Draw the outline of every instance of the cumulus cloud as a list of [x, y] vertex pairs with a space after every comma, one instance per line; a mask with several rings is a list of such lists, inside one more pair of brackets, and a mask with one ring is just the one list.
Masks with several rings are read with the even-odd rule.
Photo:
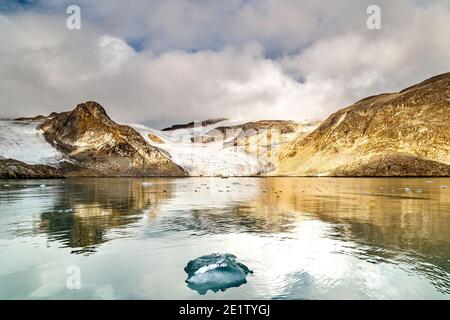
[[70, 31], [65, 28], [65, 7], [69, 2], [52, 0], [21, 9], [5, 11], [0, 16], [0, 36], [2, 40], [0, 51], [0, 94], [3, 98], [0, 117], [11, 117], [67, 110], [82, 101], [95, 100], [104, 105], [113, 118], [125, 122], [143, 122], [160, 127], [173, 123], [216, 117], [259, 119], [288, 119], [325, 118], [331, 113], [365, 96], [399, 89], [438, 73], [447, 72], [450, 59], [450, 10], [448, 1], [399, 1], [379, 2], [382, 9], [382, 30], [371, 31], [365, 28], [367, 1], [338, 1], [327, 2], [307, 1], [180, 1], [136, 1], [132, 7], [121, 1], [79, 1], [82, 11], [82, 30]]

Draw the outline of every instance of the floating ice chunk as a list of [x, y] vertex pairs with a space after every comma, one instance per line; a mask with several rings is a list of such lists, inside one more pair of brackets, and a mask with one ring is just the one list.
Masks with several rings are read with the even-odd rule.
[[206, 255], [190, 261], [184, 269], [188, 276], [187, 281], [188, 287], [203, 295], [209, 290], [214, 292], [223, 291], [232, 287], [238, 287], [241, 285], [246, 283], [246, 277], [249, 273], [253, 273], [245, 265], [236, 261], [236, 256], [229, 254], [215, 254]]
[[41, 184], [40, 187], [43, 188], [47, 186], [45, 184]]
[[69, 213], [73, 211], [73, 209], [62, 209], [58, 210], [58, 213]]
[[143, 182], [142, 185], [145, 186], [150, 186], [154, 184], [151, 182]]

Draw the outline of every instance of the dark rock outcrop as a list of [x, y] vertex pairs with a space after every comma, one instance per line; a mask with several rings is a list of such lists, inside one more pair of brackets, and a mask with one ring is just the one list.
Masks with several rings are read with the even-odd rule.
[[170, 127], [165, 128], [160, 131], [169, 131], [181, 129], [187, 129], [192, 128], [196, 125], [201, 126], [206, 126], [215, 124], [229, 119], [225, 118], [216, 118], [214, 119], [209, 119], [197, 122], [193, 121], [185, 124], [179, 124], [173, 125]]
[[44, 165], [31, 165], [17, 160], [11, 159], [0, 159], [0, 178], [5, 179], [21, 179], [44, 178], [61, 178], [64, 176], [62, 172], [56, 168], [50, 166]]
[[32, 117], [22, 117], [14, 119], [16, 121], [45, 121], [50, 119], [56, 116], [57, 114], [56, 112], [52, 112], [47, 116], [39, 115]]

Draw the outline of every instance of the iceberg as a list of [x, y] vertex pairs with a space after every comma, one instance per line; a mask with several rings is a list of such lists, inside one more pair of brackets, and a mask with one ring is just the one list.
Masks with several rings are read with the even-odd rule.
[[205, 294], [209, 290], [214, 292], [223, 291], [232, 287], [238, 287], [241, 285], [246, 283], [246, 275], [253, 273], [253, 272], [243, 264], [236, 261], [236, 256], [229, 254], [223, 254], [213, 253], [213, 254], [202, 256], [196, 259], [189, 261], [184, 270], [188, 275], [186, 282], [190, 288], [196, 291], [201, 295]]

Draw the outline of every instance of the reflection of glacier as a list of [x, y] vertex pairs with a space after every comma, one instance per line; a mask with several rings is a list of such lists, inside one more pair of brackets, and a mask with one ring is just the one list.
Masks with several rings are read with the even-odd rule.
[[42, 133], [35, 128], [42, 122], [19, 122], [3, 120], [0, 120], [0, 156], [6, 158], [10, 158], [28, 163], [29, 164], [50, 164], [55, 163], [62, 159], [63, 155], [49, 144], [46, 141]]
[[[202, 127], [198, 133], [191, 129], [186, 129], [175, 131], [166, 132], [157, 130], [140, 125], [131, 124], [149, 143], [167, 152], [171, 156], [172, 160], [188, 171], [189, 175], [194, 176], [245, 176], [256, 175], [267, 171], [268, 164], [266, 159], [248, 154], [242, 148], [232, 147], [223, 147], [222, 142], [210, 143], [192, 143], [191, 138], [199, 134], [207, 132], [220, 126], [227, 126], [243, 123], [238, 121], [223, 121], [212, 125]], [[163, 144], [156, 143], [147, 137], [149, 133], [157, 136], [163, 139]]]

